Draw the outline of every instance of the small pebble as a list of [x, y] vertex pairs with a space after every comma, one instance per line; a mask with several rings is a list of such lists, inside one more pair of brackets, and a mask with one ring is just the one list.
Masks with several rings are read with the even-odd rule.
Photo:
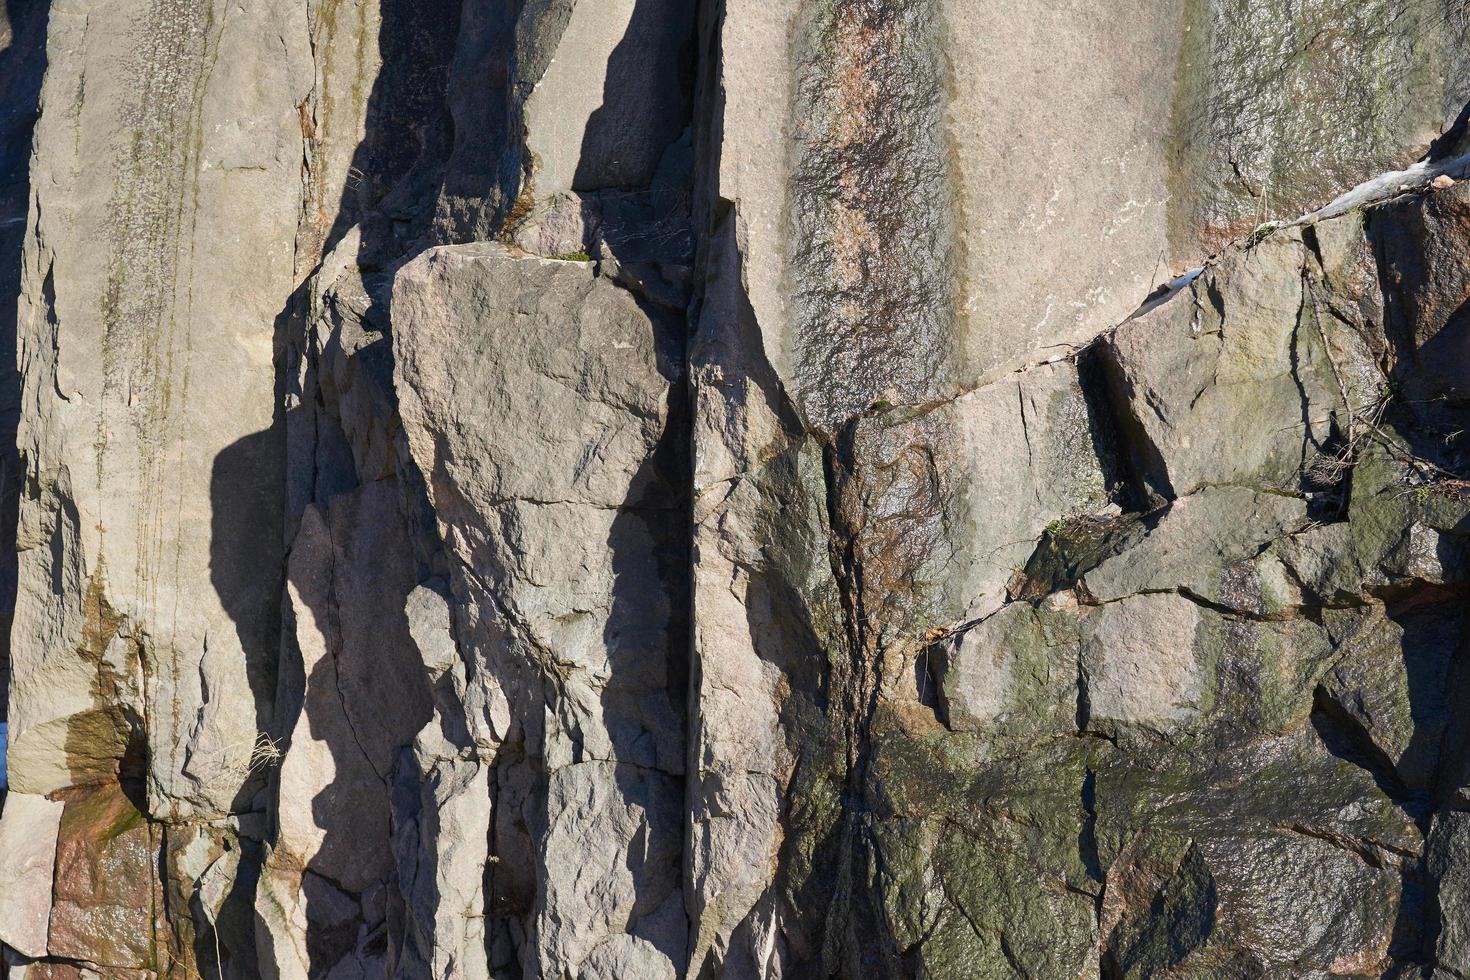
[[1447, 174], [1439, 174], [1431, 182], [1431, 187], [1437, 190], [1447, 189], [1457, 182]]

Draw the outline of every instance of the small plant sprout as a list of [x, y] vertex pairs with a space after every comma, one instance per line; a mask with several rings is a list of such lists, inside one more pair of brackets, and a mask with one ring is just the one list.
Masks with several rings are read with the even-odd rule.
[[1276, 221], [1265, 221], [1258, 225], [1251, 233], [1247, 241], [1247, 247], [1254, 247], [1265, 239], [1280, 227], [1280, 223]]

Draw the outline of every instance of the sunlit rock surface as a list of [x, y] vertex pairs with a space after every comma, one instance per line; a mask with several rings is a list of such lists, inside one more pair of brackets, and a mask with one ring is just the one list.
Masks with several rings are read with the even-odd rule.
[[1456, 3], [1256, 0], [1108, 6], [990, 0], [260, 0], [8, 0], [0, 21], [0, 347], [0, 616], [9, 624], [0, 733], [0, 951], [13, 978], [957, 978], [1459, 977], [1470, 969], [1470, 725], [1464, 644], [1470, 569], [1470, 136], [1470, 15]]

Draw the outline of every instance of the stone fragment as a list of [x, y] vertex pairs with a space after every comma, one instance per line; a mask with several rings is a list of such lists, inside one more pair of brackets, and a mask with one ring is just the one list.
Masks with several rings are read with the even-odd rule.
[[115, 777], [127, 749], [129, 732], [120, 724], [116, 712], [101, 708], [95, 708], [32, 726], [15, 737], [9, 752], [9, 766], [15, 771], [12, 786], [17, 792], [44, 795], [78, 784]]
[[1470, 375], [1463, 363], [1470, 346], [1470, 326], [1464, 314], [1464, 305], [1470, 297], [1470, 261], [1464, 257], [1464, 244], [1470, 237], [1470, 188], [1459, 185], [1419, 199], [1408, 198], [1390, 203], [1369, 217], [1369, 230], [1381, 250], [1388, 318], [1384, 326], [1391, 363], [1391, 379], [1402, 388], [1402, 396], [1410, 406], [1418, 404], [1417, 415], [1433, 417], [1445, 399], [1455, 402], [1470, 393]]
[[[1402, 889], [1402, 860], [1416, 851], [1421, 837], [1411, 818], [1377, 787], [1371, 774], [1329, 754], [1313, 732], [1298, 730], [1285, 737], [1267, 740], [1217, 756], [1178, 760], [1179, 747], [1164, 746], [1115, 756], [1099, 769], [1095, 785], [1096, 841], [1108, 888], [1104, 895], [1104, 920], [1110, 931], [1104, 956], [1131, 962], [1139, 976], [1165, 967], [1191, 976], [1221, 959], [1258, 964], [1265, 971], [1373, 974], [1386, 968], [1397, 922], [1416, 913]], [[1147, 861], [1162, 861], [1188, 872], [1171, 885], [1180, 872], [1148, 872]], [[1168, 916], [1148, 914], [1143, 904], [1170, 909]]]
[[1470, 852], [1470, 814], [1458, 811], [1446, 811], [1436, 818], [1426, 845], [1426, 862], [1437, 891], [1440, 914], [1440, 928], [1434, 951], [1438, 965], [1456, 975], [1470, 969], [1470, 864], [1466, 861]]
[[596, 947], [582, 963], [576, 975], [581, 980], [617, 980], [634, 976], [651, 980], [674, 980], [678, 975], [675, 967], [666, 954], [647, 941], [634, 936], [624, 935], [609, 938]]
[[304, 682], [299, 711], [280, 770], [280, 827], [275, 845], [278, 862], [290, 867], [313, 869], [356, 893], [365, 889], [387, 872], [388, 806], [383, 784], [364, 743], [359, 741], [340, 689], [345, 648], [333, 611], [336, 548], [326, 519], [316, 508], [308, 508], [292, 550], [289, 589]]
[[[1036, 366], [915, 416], [900, 409], [878, 416], [867, 435], [864, 491], [875, 520], [903, 526], [904, 573], [917, 581], [914, 588], [937, 621], [974, 621], [999, 608], [1006, 600], [1007, 586], [1048, 526], [1076, 514], [1113, 513], [1110, 472], [1114, 467], [1112, 431], [1084, 392], [1077, 364], [1068, 361]], [[876, 568], [885, 555], [868, 559]]]
[[[1246, 251], [1229, 253], [1169, 302], [1119, 327], [1105, 344], [1117, 397], [1128, 405], [1129, 449], [1150, 491], [1167, 499], [1185, 496], [1208, 485], [1237, 485], [1264, 491], [1300, 491], [1304, 474], [1319, 454], [1328, 453], [1333, 425], [1342, 426], [1343, 400], [1332, 361], [1315, 324], [1309, 326], [1302, 316], [1306, 251], [1297, 232], [1282, 232], [1266, 238]], [[1352, 398], [1355, 407], [1367, 399]]]
[[1218, 888], [1201, 849], [1191, 841], [1161, 834], [1133, 839], [1109, 869], [1101, 905], [1102, 961], [1120, 976], [1141, 976], [1190, 966], [1190, 958], [1208, 942], [1214, 930], [1219, 901]]
[[1164, 732], [1196, 720], [1208, 706], [1211, 667], [1201, 629], [1202, 612], [1196, 603], [1173, 593], [1147, 593], [1105, 605], [1088, 618], [1083, 627], [1082, 658], [1086, 727], [1104, 730], [1116, 727], [1134, 727]]
[[12, 971], [12, 977], [16, 980], [157, 980], [158, 974], [151, 970], [140, 970], [109, 968], [104, 972], [75, 964], [59, 961], [45, 961], [29, 964]]
[[1087, 762], [1078, 739], [1043, 741], [1023, 753], [990, 760], [969, 756], [963, 749], [894, 739], [876, 757], [886, 791], [885, 804], [902, 808], [912, 818], [884, 823], [881, 839], [885, 905], [897, 942], [909, 947], [927, 975], [957, 978], [972, 973], [1003, 976], [1020, 961], [1049, 976], [1089, 976], [1097, 973], [1096, 898], [1101, 883], [1089, 852], [1090, 832]]
[[1243, 564], [1254, 558], [1267, 544], [1307, 521], [1307, 502], [1287, 495], [1259, 493], [1243, 487], [1208, 487], [1172, 503], [1161, 515], [1151, 515], [1152, 526], [1138, 542], [1084, 575], [1084, 587], [1095, 600], [1108, 603], [1136, 593], [1184, 587], [1198, 598], [1258, 614], [1275, 611], [1294, 600], [1285, 584], [1246, 582]]
[[413, 637], [408, 598], [415, 594], [414, 563], [399, 506], [399, 484], [390, 478], [333, 495], [327, 508], [306, 506], [291, 550], [287, 587], [294, 633], [287, 648], [301, 659], [282, 671], [280, 702], [288, 713], [289, 741], [279, 770], [277, 824], [256, 904], [262, 938], [280, 976], [289, 977], [324, 963], [339, 971], [367, 969], [382, 953], [363, 946], [375, 929], [364, 923], [369, 895], [379, 893], [392, 874], [389, 778], [400, 754], [430, 718], [430, 681]]
[[953, 730], [982, 732], [992, 737], [1034, 737], [1075, 729], [1078, 691], [1077, 659], [1081, 613], [1071, 596], [1060, 596], [1038, 606], [1023, 602], [1009, 604], [1000, 611], [927, 652], [921, 668], [927, 673], [920, 684], [935, 684], [937, 691], [920, 690], [920, 698], [937, 698], [945, 724]]
[[[427, 963], [454, 956], [461, 943], [493, 949], [530, 929], [540, 939], [531, 955], [540, 973], [578, 963], [606, 938], [632, 934], [656, 945], [671, 964], [684, 958], [683, 933], [671, 937], [659, 912], [678, 884], [684, 768], [683, 661], [674, 632], [684, 613], [676, 580], [686, 545], [678, 530], [681, 343], [675, 324], [581, 264], [516, 256], [500, 245], [479, 244], [431, 249], [397, 272], [394, 288], [396, 379], [400, 410], [413, 460], [423, 474], [448, 553], [467, 700], [484, 685], [488, 718], [471, 716], [467, 738], [425, 730], [418, 743], [420, 782], [401, 806], [406, 833], [396, 834], [401, 877], [413, 868], [460, 872], [478, 853], [467, 845], [446, 851], [470, 816], [459, 808], [495, 808], [494, 888], [505, 900], [487, 910], [484, 938], [435, 926], [448, 912], [435, 892], [477, 890], [476, 883], [415, 870], [416, 955]], [[491, 781], [486, 764], [465, 758], [469, 742], [506, 757]], [[462, 795], [458, 788], [472, 773], [484, 796]]]
[[58, 834], [64, 806], [62, 802], [12, 790], [5, 798], [3, 812], [0, 816], [0, 941], [28, 957], [41, 957], [47, 953], [49, 923], [53, 902], [53, 880], [56, 863]]
[[1316, 699], [1332, 723], [1341, 726], [1336, 736], [1367, 756], [1367, 762], [1407, 792], [1430, 793], [1439, 779], [1446, 732], [1454, 723], [1452, 706], [1457, 686], [1452, 674], [1464, 623], [1463, 612], [1453, 602], [1375, 610], [1341, 643], [1340, 658], [1321, 680]]
[[674, 974], [686, 955], [683, 927], [672, 934], [659, 929], [658, 914], [664, 904], [680, 894], [679, 876], [682, 854], [681, 815], [676, 781], [667, 774], [634, 766], [592, 762], [558, 768], [550, 777], [544, 880], [539, 886], [537, 923], [542, 970], [550, 973], [564, 964], [580, 964], [613, 937], [626, 950], [628, 938], [642, 940], [633, 949], [655, 975]]
[[436, 759], [420, 755], [415, 761], [417, 771], [411, 779], [408, 764], [400, 768], [395, 794], [393, 853], [404, 906], [404, 959], [437, 977], [453, 970], [467, 980], [488, 980], [491, 974], [487, 956], [484, 883], [488, 868], [492, 885], [499, 882], [497, 862], [491, 860], [492, 796], [490, 767], [471, 759]]
[[330, 569], [332, 614], [339, 630], [340, 647], [334, 651], [337, 692], [353, 736], [382, 781], [386, 780], [400, 748], [409, 744], [430, 716], [429, 688], [410, 628], [404, 601], [416, 588], [414, 559], [400, 510], [400, 490], [396, 479], [369, 482], [359, 489], [333, 497], [329, 505], [333, 554]]
[[158, 843], [152, 826], [116, 783], [104, 783], [65, 791], [56, 855], [54, 903], [51, 912], [48, 951], [51, 955], [94, 965], [99, 969], [152, 969], [158, 952], [154, 915], [158, 907], [157, 882]]
[[449, 599], [446, 595], [447, 585], [441, 581], [433, 581], [415, 587], [409, 594], [405, 611], [408, 623], [408, 629], [431, 683], [436, 681], [453, 667], [459, 658], [455, 644]]

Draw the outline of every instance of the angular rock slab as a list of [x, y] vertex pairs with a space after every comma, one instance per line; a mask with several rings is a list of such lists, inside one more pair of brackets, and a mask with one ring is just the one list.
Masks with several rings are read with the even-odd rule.
[[492, 974], [487, 955], [485, 916], [485, 869], [497, 870], [489, 852], [493, 820], [490, 766], [473, 759], [433, 759], [416, 752], [412, 776], [407, 765], [402, 767], [395, 800], [393, 850], [404, 906], [404, 961], [433, 976], [456, 975], [471, 980], [483, 980]]
[[[813, 9], [793, 0], [728, 3], [715, 30], [725, 53], [719, 67], [717, 199], [738, 203], [744, 225], [745, 282], [766, 357], [783, 378], [795, 378], [802, 353], [803, 254], [860, 228], [881, 235], [880, 198], [863, 195], [864, 182], [885, 165], [882, 156], [851, 152], [855, 173], [842, 173], [837, 152], [828, 166], [802, 169], [803, 133], [832, 134], [837, 143], [901, 104], [905, 128], [886, 132], [885, 149], [900, 145], [915, 150], [884, 184], [908, 205], [903, 221], [935, 230], [929, 251], [944, 265], [954, 329], [927, 338], [951, 350], [899, 349], [882, 363], [853, 363], [861, 373], [901, 373], [905, 358], [938, 364], [934, 389], [971, 387], [1054, 347], [1082, 344], [1126, 318], [1157, 283], [1198, 263], [1269, 218], [1294, 217], [1332, 199], [1342, 189], [1421, 156], [1470, 95], [1463, 54], [1466, 26], [1431, 3], [1406, 7], [1388, 0], [1266, 8], [1174, 2], [1122, 10], [1049, 3], [1019, 7], [1001, 0], [904, 0], [874, 12], [857, 2]], [[818, 196], [847, 194], [827, 232], [802, 237], [803, 195]], [[920, 257], [892, 273], [891, 290], [913, 307]]]
[[12, 792], [5, 798], [3, 814], [0, 818], [0, 941], [29, 957], [42, 957], [47, 953], [49, 923], [53, 899], [53, 882], [59, 829], [64, 803], [39, 796]]
[[1439, 964], [1451, 970], [1463, 972], [1470, 968], [1470, 864], [1466, 861], [1470, 850], [1470, 815], [1452, 810], [1438, 817], [1431, 832], [1426, 852], [1428, 868], [1435, 880], [1438, 892], [1441, 922], [1435, 951]]
[[1150, 491], [1169, 499], [1189, 494], [1206, 485], [1240, 485], [1262, 490], [1297, 490], [1304, 471], [1327, 446], [1332, 424], [1346, 411], [1331, 359], [1304, 298], [1307, 250], [1296, 232], [1281, 232], [1244, 251], [1233, 251], [1168, 302], [1120, 326], [1105, 342], [1118, 400], [1129, 406], [1132, 454]]
[[65, 791], [65, 807], [59, 829], [55, 875], [55, 898], [51, 914], [49, 951], [52, 955], [94, 965], [100, 969], [148, 969], [155, 963], [164, 932], [157, 869], [159, 844], [157, 831], [117, 785], [104, 783]]
[[[499, 244], [431, 248], [397, 271], [393, 291], [395, 382], [412, 461], [423, 475], [450, 559], [454, 613], [472, 699], [491, 710], [471, 713], [466, 751], [500, 762], [488, 782], [495, 810], [494, 872], [486, 923], [492, 949], [533, 927], [540, 942], [520, 947], [524, 970], [549, 974], [582, 961], [605, 939], [634, 934], [682, 963], [682, 928], [668, 933], [659, 898], [673, 893], [682, 847], [684, 658], [675, 636], [683, 612], [677, 584], [686, 560], [680, 506], [682, 324], [644, 309], [631, 293], [596, 275], [590, 264], [518, 256]], [[443, 787], [418, 796], [420, 834], [456, 813], [460, 798]], [[420, 761], [430, 784], [470, 764]], [[400, 852], [400, 866], [419, 866], [433, 846], [423, 841]], [[463, 880], [436, 886], [456, 892], [479, 888]]]
[[22, 508], [21, 600], [13, 636], [18, 683], [74, 651], [86, 625], [82, 599], [92, 587], [147, 649], [152, 669], [146, 694], [153, 816], [217, 816], [250, 806], [250, 750], [269, 710], [268, 675], [277, 640], [282, 482], [279, 434], [274, 432], [276, 322], [294, 288], [294, 247], [302, 196], [302, 105], [313, 78], [305, 5], [289, 1], [144, 5], [76, 0], [52, 5], [44, 102], [59, 109], [44, 113], [36, 134], [34, 226], [27, 240], [20, 322], [25, 394], [21, 436], [35, 489]]
[[[1096, 847], [1109, 889], [1104, 898], [1104, 955], [1141, 974], [1171, 966], [1185, 975], [1204, 973], [1220, 958], [1265, 971], [1377, 972], [1389, 965], [1388, 950], [1400, 909], [1403, 864], [1416, 850], [1421, 836], [1410, 818], [1375, 786], [1371, 774], [1329, 754], [1309, 728], [1284, 737], [1236, 747], [1221, 755], [1179, 753], [1178, 747], [1162, 746], [1135, 754], [1119, 753], [1101, 764], [1095, 781]], [[1149, 862], [1166, 864], [1162, 873], [1146, 870]]]

